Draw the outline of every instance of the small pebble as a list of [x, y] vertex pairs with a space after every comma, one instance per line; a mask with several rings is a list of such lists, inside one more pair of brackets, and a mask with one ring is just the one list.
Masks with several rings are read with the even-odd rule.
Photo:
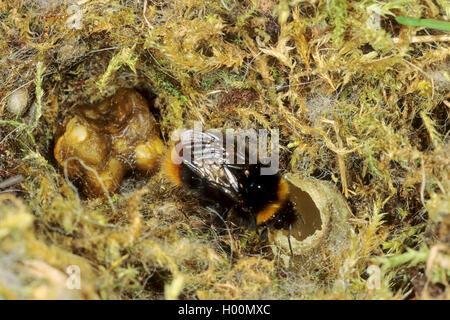
[[24, 111], [27, 106], [28, 102], [28, 91], [26, 87], [24, 87], [15, 91], [8, 97], [7, 104], [7, 110], [11, 113], [15, 114], [16, 115], [21, 115]]

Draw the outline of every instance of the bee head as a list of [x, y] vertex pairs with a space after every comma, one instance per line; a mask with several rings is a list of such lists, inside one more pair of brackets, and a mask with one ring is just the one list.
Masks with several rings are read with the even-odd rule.
[[287, 200], [284, 204], [279, 210], [267, 224], [270, 227], [277, 229], [289, 229], [296, 221], [298, 217], [298, 214], [294, 205], [291, 201]]

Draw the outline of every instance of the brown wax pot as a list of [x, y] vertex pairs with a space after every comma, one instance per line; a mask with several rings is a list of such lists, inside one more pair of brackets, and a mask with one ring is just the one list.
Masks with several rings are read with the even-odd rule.
[[339, 265], [341, 260], [352, 244], [355, 236], [349, 221], [351, 213], [345, 199], [337, 188], [331, 182], [308, 178], [304, 178], [297, 174], [289, 174], [285, 177], [289, 184], [290, 199], [295, 205], [299, 218], [292, 227], [290, 238], [293, 253], [291, 257], [288, 239], [288, 232], [284, 230], [272, 230], [269, 234], [269, 239], [272, 245], [273, 252], [283, 260], [286, 265], [297, 270], [301, 269], [312, 270], [335, 263]]
[[76, 109], [73, 114], [64, 120], [64, 133], [58, 138], [54, 150], [54, 154], [57, 161], [70, 178], [81, 178], [83, 182], [83, 188], [87, 196], [100, 196], [117, 191], [120, 187], [123, 178], [127, 171], [136, 169], [142, 173], [147, 174], [154, 172], [158, 164], [158, 159], [165, 147], [159, 136], [155, 119], [150, 112], [147, 100], [134, 89], [119, 89], [113, 96], [93, 105], [82, 106]]

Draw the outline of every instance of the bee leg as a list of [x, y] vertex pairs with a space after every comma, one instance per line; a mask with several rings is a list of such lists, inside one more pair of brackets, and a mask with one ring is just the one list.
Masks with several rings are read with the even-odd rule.
[[[263, 244], [264, 245], [268, 240], [268, 227], [266, 226], [265, 225], [261, 231], [262, 232], [258, 232], [260, 230], [257, 230], [257, 233], [259, 236], [259, 242]], [[261, 250], [265, 247], [263, 246], [262, 245], [259, 249], [260, 254], [263, 255], [263, 251]]]
[[219, 214], [218, 210], [213, 210], [214, 215], [213, 217], [212, 224], [218, 227], [225, 228], [226, 226], [225, 220], [231, 208], [228, 208], [226, 209], [220, 213]]
[[231, 207], [227, 208], [220, 214], [220, 215], [225, 221], [227, 217], [229, 212], [231, 209]]
[[213, 208], [208, 208], [215, 214], [213, 220], [213, 225], [227, 231], [228, 235], [230, 239], [230, 262], [232, 262], [233, 258], [234, 247], [233, 238], [231, 234], [231, 232], [225, 220], [226, 217], [231, 208], [228, 208], [224, 210], [221, 214], [216, 210]]
[[267, 226], [264, 226], [262, 230], [259, 234], [259, 239], [260, 241], [264, 241], [268, 240], [268, 230]]
[[291, 232], [292, 226], [293, 225], [289, 224], [288, 233], [288, 242], [291, 255], [291, 257], [295, 256], [293, 255], [293, 251], [291, 241]]
[[225, 228], [226, 225], [225, 222], [226, 217], [230, 209], [226, 209], [221, 212], [220, 213], [220, 208], [216, 206], [206, 206], [206, 208], [211, 214], [212, 212], [211, 225], [221, 228]]

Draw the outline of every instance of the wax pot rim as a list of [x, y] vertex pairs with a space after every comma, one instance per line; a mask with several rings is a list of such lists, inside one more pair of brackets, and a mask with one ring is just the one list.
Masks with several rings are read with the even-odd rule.
[[[291, 237], [293, 253], [293, 257], [290, 257], [290, 253], [286, 230], [271, 230], [269, 233], [269, 240], [272, 246], [273, 251], [284, 256], [288, 260], [298, 258], [302, 259], [319, 249], [329, 246], [333, 241], [342, 242], [342, 239], [348, 239], [353, 233], [348, 220], [351, 214], [351, 212], [343, 196], [333, 183], [313, 178], [306, 178], [298, 173], [289, 173], [283, 176], [289, 182], [309, 195], [320, 213], [321, 223], [321, 228], [317, 229], [314, 233], [301, 240]], [[333, 250], [337, 255], [345, 249], [345, 245], [341, 248], [337, 248]]]

